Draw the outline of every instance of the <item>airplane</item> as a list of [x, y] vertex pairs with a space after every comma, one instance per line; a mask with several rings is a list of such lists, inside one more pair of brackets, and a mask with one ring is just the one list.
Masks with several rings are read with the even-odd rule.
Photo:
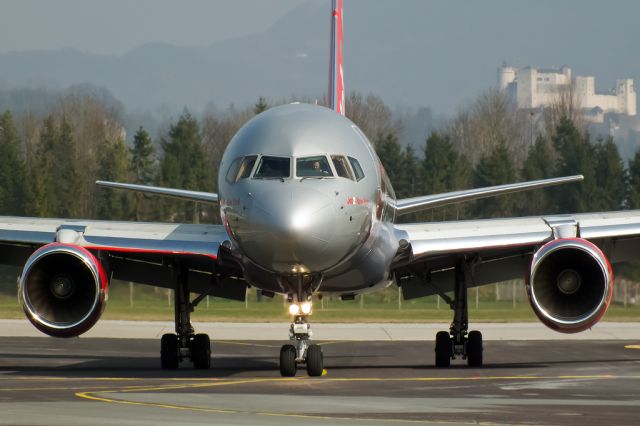
[[218, 193], [99, 181], [101, 187], [139, 192], [219, 205], [222, 224], [181, 224], [0, 217], [0, 262], [23, 267], [19, 280], [19, 296], [27, 318], [39, 330], [53, 337], [79, 336], [97, 323], [107, 303], [109, 281], [115, 279], [175, 289], [175, 332], [161, 337], [160, 358], [162, 369], [177, 369], [182, 361], [190, 361], [197, 370], [211, 367], [211, 341], [206, 334], [196, 334], [189, 318], [192, 311], [207, 295], [244, 301], [248, 285], [267, 295], [283, 294], [290, 303], [290, 342], [281, 347], [279, 365], [281, 376], [295, 376], [299, 367], [305, 366], [308, 376], [321, 376], [324, 368], [322, 348], [311, 341], [312, 296], [333, 294], [346, 299], [396, 283], [401, 287], [404, 299], [438, 295], [449, 304], [454, 314], [450, 328], [435, 334], [435, 366], [449, 367], [452, 359], [464, 358], [471, 367], [483, 366], [482, 332], [469, 329], [467, 289], [524, 276], [530, 305], [542, 323], [559, 332], [572, 333], [589, 329], [601, 319], [610, 303], [613, 289], [612, 264], [630, 259], [640, 246], [640, 211], [629, 211], [427, 223], [395, 224], [396, 217], [449, 204], [580, 181], [579, 175], [398, 199], [388, 177], [368, 138], [346, 117], [342, 51], [342, 0], [332, 0], [329, 107], [296, 103], [271, 108], [248, 121], [231, 140], [220, 163]]

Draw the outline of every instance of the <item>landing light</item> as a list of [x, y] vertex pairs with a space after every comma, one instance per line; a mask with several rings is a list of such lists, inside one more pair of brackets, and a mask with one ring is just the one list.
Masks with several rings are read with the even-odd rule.
[[311, 302], [304, 302], [300, 304], [294, 303], [289, 306], [289, 313], [294, 316], [302, 314], [303, 315], [307, 315], [311, 314], [312, 310], [312, 306]]
[[291, 304], [289, 307], [289, 312], [290, 314], [295, 316], [296, 315], [300, 312], [300, 306], [296, 304]]

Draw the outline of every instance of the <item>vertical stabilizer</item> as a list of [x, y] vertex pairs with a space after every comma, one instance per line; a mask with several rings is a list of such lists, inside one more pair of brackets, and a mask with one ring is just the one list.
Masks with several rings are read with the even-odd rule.
[[345, 96], [344, 87], [343, 64], [343, 0], [332, 0], [331, 33], [329, 91], [329, 104], [330, 108], [343, 115], [345, 114]]

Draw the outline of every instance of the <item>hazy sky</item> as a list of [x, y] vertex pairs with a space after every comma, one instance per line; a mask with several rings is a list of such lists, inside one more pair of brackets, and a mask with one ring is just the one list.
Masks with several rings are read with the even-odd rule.
[[[252, 103], [260, 94], [275, 99], [293, 95], [322, 96], [327, 82], [330, 0], [0, 0], [0, 88], [35, 87], [62, 89], [75, 84], [88, 83], [107, 88], [119, 99], [132, 108], [169, 104], [197, 109], [213, 101], [219, 105]], [[640, 0], [393, 0], [345, 0], [345, 82], [347, 89], [380, 95], [389, 105], [430, 106], [440, 112], [451, 113], [474, 100], [480, 92], [496, 84], [496, 68], [504, 61], [516, 67], [533, 66], [542, 68], [570, 66], [575, 75], [596, 77], [596, 90], [607, 93], [619, 78], [633, 78], [640, 85]], [[147, 43], [163, 43], [181, 46], [209, 46], [224, 39], [208, 49], [174, 49], [165, 45], [133, 50]], [[74, 48], [85, 54], [67, 51], [12, 54], [6, 52], [61, 49]]]
[[205, 45], [215, 41], [264, 31], [277, 19], [296, 6], [309, 0], [229, 0], [223, 1], [201, 0], [39, 0], [0, 0], [0, 53], [13, 51], [73, 48], [88, 52], [106, 54], [121, 54], [131, 49], [150, 42], [161, 42], [179, 45]]

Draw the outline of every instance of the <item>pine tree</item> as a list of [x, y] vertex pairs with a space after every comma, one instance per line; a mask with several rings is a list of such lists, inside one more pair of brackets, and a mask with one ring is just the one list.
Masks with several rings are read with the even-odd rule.
[[398, 185], [402, 174], [403, 162], [403, 157], [401, 148], [397, 137], [391, 133], [387, 133], [385, 134], [378, 134], [378, 135], [374, 143], [375, 149], [392, 184]]
[[[434, 194], [469, 188], [470, 184], [470, 166], [466, 158], [455, 150], [449, 136], [434, 132], [426, 139], [424, 151], [424, 159], [422, 163], [422, 187], [420, 193], [425, 194]], [[465, 216], [465, 204], [460, 204], [432, 211], [429, 216], [419, 216], [425, 219], [442, 219], [453, 218], [457, 219]], [[455, 216], [451, 217], [450, 212], [454, 212]]]
[[78, 197], [80, 182], [79, 183], [78, 165], [75, 159], [75, 145], [72, 134], [72, 129], [71, 125], [64, 117], [58, 128], [54, 133], [52, 151], [49, 152], [54, 161], [50, 163], [51, 169], [50, 175], [52, 178], [48, 183], [49, 190], [55, 198], [53, 204], [55, 207], [54, 214], [63, 217], [75, 218], [79, 216], [82, 200]]
[[265, 111], [269, 108], [269, 105], [266, 99], [262, 96], [260, 96], [258, 100], [254, 105], [253, 110], [254, 114], [257, 115]]
[[592, 201], [590, 208], [597, 211], [618, 210], [624, 207], [626, 192], [627, 171], [624, 168], [624, 164], [620, 156], [612, 137], [609, 137], [605, 140], [599, 140], [594, 148], [595, 158], [595, 181], [597, 182], [596, 191], [596, 195]]
[[640, 149], [638, 149], [635, 154], [633, 159], [629, 160], [628, 171], [628, 179], [629, 177], [628, 185], [627, 206], [632, 209], [640, 209]]
[[83, 200], [78, 196], [80, 184], [78, 173], [78, 167], [75, 154], [76, 147], [73, 139], [71, 126], [63, 117], [58, 125], [53, 117], [49, 116], [44, 120], [36, 150], [35, 158], [31, 163], [28, 169], [27, 200], [27, 214], [38, 216], [51, 216], [69, 218], [78, 217]]
[[[104, 180], [116, 182], [126, 181], [128, 176], [129, 166], [129, 152], [123, 139], [119, 138], [112, 141], [105, 141], [102, 147], [100, 156], [98, 160], [98, 178]], [[129, 211], [131, 204], [130, 198], [131, 194], [125, 191], [113, 190], [109, 189], [100, 194], [97, 200], [97, 214], [100, 219], [121, 220], [129, 219]]]
[[[201, 137], [198, 124], [189, 112], [184, 112], [176, 124], [171, 126], [168, 135], [168, 139], [162, 138], [161, 145], [164, 151], [164, 156], [160, 165], [160, 181], [162, 186], [205, 191], [211, 191], [213, 182], [211, 170], [206, 166], [210, 163], [207, 159], [201, 141]], [[171, 201], [165, 201], [165, 218], [181, 221], [192, 219], [194, 212], [194, 203]]]
[[[523, 165], [522, 172], [523, 179], [527, 181], [544, 179], [553, 177], [556, 173], [555, 168], [555, 156], [549, 141], [543, 137], [538, 137], [535, 143], [531, 148]], [[554, 213], [557, 209], [554, 204], [552, 193], [556, 188], [549, 188], [549, 189], [526, 191], [520, 195], [518, 214], [523, 215], [534, 215]]]
[[397, 181], [394, 186], [398, 198], [406, 198], [419, 195], [418, 190], [420, 182], [420, 170], [418, 160], [411, 145], [407, 145], [402, 152], [402, 167]]
[[[155, 155], [155, 150], [148, 132], [141, 126], [134, 136], [133, 146], [130, 150], [130, 169], [134, 183], [138, 184], [149, 185], [153, 183], [157, 177], [157, 171]], [[133, 216], [136, 221], [147, 220], [151, 220], [148, 204], [144, 195], [140, 193], [133, 194], [132, 205]]]
[[570, 118], [562, 117], [552, 141], [559, 157], [557, 168], [558, 176], [566, 176], [580, 174], [584, 175], [584, 181], [580, 183], [563, 185], [559, 186], [554, 193], [555, 202], [560, 213], [571, 213], [586, 212], [593, 210], [591, 206], [597, 196], [595, 170], [594, 149], [589, 140], [589, 136], [582, 136]]
[[24, 213], [24, 197], [25, 165], [21, 153], [21, 144], [14, 123], [12, 113], [8, 110], [0, 116], [0, 213], [7, 215], [18, 215]]
[[[481, 157], [474, 171], [474, 187], [485, 187], [510, 183], [516, 181], [516, 171], [509, 151], [504, 143], [499, 143]], [[511, 195], [502, 195], [476, 201], [474, 208], [476, 217], [504, 217], [513, 215], [516, 204], [516, 199]]]

